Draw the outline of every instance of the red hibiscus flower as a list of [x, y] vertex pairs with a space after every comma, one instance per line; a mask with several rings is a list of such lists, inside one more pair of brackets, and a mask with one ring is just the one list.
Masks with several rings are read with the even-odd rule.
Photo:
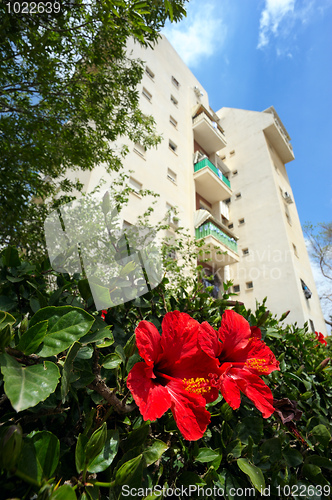
[[101, 313], [101, 317], [105, 322], [105, 318], [107, 314], [107, 310], [102, 310]]
[[274, 411], [272, 392], [261, 379], [259, 375], [266, 375], [275, 370], [279, 370], [279, 363], [270, 349], [261, 339], [261, 330], [257, 327], [250, 327], [248, 322], [240, 315], [233, 311], [227, 309], [222, 318], [221, 326], [217, 333], [206, 321], [202, 325], [199, 342], [203, 350], [212, 358], [216, 357], [220, 364], [218, 376], [211, 383], [218, 387], [225, 399], [234, 410], [240, 407], [240, 393], [243, 392], [255, 405], [262, 413], [264, 418], [268, 418]]
[[[315, 332], [316, 340], [317, 338], [318, 342], [324, 345], [327, 345], [327, 342], [324, 336], [321, 332]], [[318, 347], [318, 344], [317, 345]]]
[[174, 311], [166, 314], [162, 323], [162, 336], [153, 324], [147, 321], [141, 321], [136, 329], [136, 341], [139, 352], [144, 361], [136, 363], [128, 374], [127, 385], [142, 415], [145, 420], [155, 420], [163, 415], [170, 408], [178, 427], [185, 439], [196, 440], [202, 437], [210, 420], [210, 414], [205, 408], [206, 402], [212, 402], [218, 395], [218, 389], [210, 386], [209, 373], [216, 373], [218, 366], [216, 360], [212, 359], [201, 350], [198, 343], [198, 335], [201, 327], [199, 323], [187, 314]]

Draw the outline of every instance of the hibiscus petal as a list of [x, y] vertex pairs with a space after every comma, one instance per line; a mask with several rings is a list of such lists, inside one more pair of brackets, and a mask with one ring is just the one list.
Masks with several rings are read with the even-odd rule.
[[183, 361], [187, 357], [191, 357], [198, 352], [198, 333], [200, 326], [198, 322], [185, 313], [176, 311], [166, 313], [162, 322], [162, 329], [161, 344], [163, 351], [163, 358], [168, 366], [172, 366], [175, 362], [179, 360]]
[[240, 391], [237, 384], [235, 380], [229, 376], [226, 371], [220, 378], [220, 390], [222, 395], [226, 401], [233, 409], [237, 409], [240, 407], [241, 399]]
[[275, 409], [273, 406], [273, 396], [271, 391], [267, 385], [255, 374], [252, 373], [247, 370], [239, 370], [236, 376], [236, 382], [241, 391], [253, 402], [257, 409], [261, 411], [264, 418], [271, 416]]
[[249, 324], [243, 316], [231, 310], [226, 310], [223, 315], [221, 325], [218, 331], [222, 343], [222, 352], [221, 356], [225, 359], [232, 356], [235, 351], [242, 349], [246, 347], [251, 336], [251, 332]]
[[266, 375], [270, 373], [275, 370], [280, 370], [279, 364], [270, 348], [263, 342], [256, 338], [252, 338], [249, 343], [247, 352], [246, 354], [247, 358], [244, 365], [245, 368], [259, 375], [265, 374]]
[[259, 327], [255, 325], [254, 326], [250, 326], [251, 333], [251, 337], [256, 338], [260, 340], [261, 338], [261, 331]]
[[218, 332], [214, 330], [212, 326], [208, 322], [204, 321], [201, 325], [198, 336], [199, 344], [204, 352], [210, 356], [211, 358], [215, 358], [219, 356], [221, 352], [222, 346], [221, 342], [219, 341], [219, 337]]
[[161, 346], [161, 337], [159, 332], [155, 326], [150, 322], [143, 320], [138, 325], [135, 331], [136, 337], [136, 342], [139, 352], [140, 356], [151, 366], [157, 359], [161, 353], [162, 349]]
[[172, 400], [171, 409], [176, 423], [180, 431], [185, 439], [192, 441], [199, 439], [203, 436], [211, 417], [209, 412], [205, 408], [205, 399], [201, 396], [197, 394], [189, 393], [183, 389], [183, 384], [179, 381], [171, 381], [167, 386], [167, 390], [168, 390]]
[[150, 367], [144, 362], [138, 362], [133, 367], [128, 374], [127, 385], [132, 394], [135, 401], [139, 408], [144, 420], [155, 420], [163, 415], [171, 406], [171, 397], [166, 388], [155, 380], [148, 377], [146, 368]]

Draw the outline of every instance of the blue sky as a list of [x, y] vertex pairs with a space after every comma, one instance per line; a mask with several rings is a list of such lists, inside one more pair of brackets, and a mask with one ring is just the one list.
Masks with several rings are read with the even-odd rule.
[[[302, 225], [308, 223], [328, 222], [332, 220], [332, 0], [191, 0], [187, 5], [187, 18], [177, 24], [168, 25], [164, 31], [166, 36], [209, 94], [210, 104], [215, 111], [224, 106], [261, 111], [272, 105], [275, 107], [291, 138], [296, 160], [286, 165]], [[322, 277], [318, 266], [311, 262], [319, 295], [330, 290], [330, 282]], [[331, 302], [321, 302], [325, 317], [332, 313]]]
[[261, 111], [273, 104], [292, 139], [296, 160], [286, 165], [302, 225], [307, 222], [315, 224], [321, 221], [329, 222], [332, 218], [332, 0], [191, 0], [187, 5], [187, 18], [179, 23], [167, 26], [164, 33], [208, 93], [211, 107], [216, 111], [224, 106]]

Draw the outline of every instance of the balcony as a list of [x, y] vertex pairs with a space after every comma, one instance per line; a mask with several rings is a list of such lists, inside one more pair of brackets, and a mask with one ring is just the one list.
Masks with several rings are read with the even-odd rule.
[[286, 129], [282, 123], [276, 111], [272, 105], [271, 107], [265, 110], [264, 113], [269, 113], [271, 116], [271, 124], [267, 126], [264, 130], [266, 136], [269, 141], [278, 153], [283, 163], [285, 164], [291, 161], [295, 158], [289, 136]]
[[221, 267], [239, 262], [238, 247], [235, 239], [223, 231], [215, 224], [210, 221], [207, 221], [199, 227], [195, 229], [195, 236], [196, 240], [200, 240], [204, 238], [204, 244], [202, 248], [203, 252], [203, 258], [209, 258], [216, 267]]
[[193, 130], [195, 139], [209, 155], [218, 151], [225, 147], [227, 143], [222, 129], [209, 115], [210, 115], [205, 109], [201, 107], [197, 113], [193, 118]]
[[213, 204], [218, 201], [222, 201], [230, 197], [232, 193], [231, 189], [230, 182], [222, 173], [209, 159], [205, 158], [194, 165], [194, 178], [196, 186], [196, 191], [204, 198]]

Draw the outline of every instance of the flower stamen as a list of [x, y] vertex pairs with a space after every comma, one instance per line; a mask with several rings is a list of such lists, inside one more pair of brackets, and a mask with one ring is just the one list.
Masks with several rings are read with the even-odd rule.
[[185, 390], [190, 393], [203, 394], [209, 392], [211, 389], [211, 387], [208, 379], [197, 377], [199, 378], [192, 378], [188, 379], [184, 378], [183, 381]]

